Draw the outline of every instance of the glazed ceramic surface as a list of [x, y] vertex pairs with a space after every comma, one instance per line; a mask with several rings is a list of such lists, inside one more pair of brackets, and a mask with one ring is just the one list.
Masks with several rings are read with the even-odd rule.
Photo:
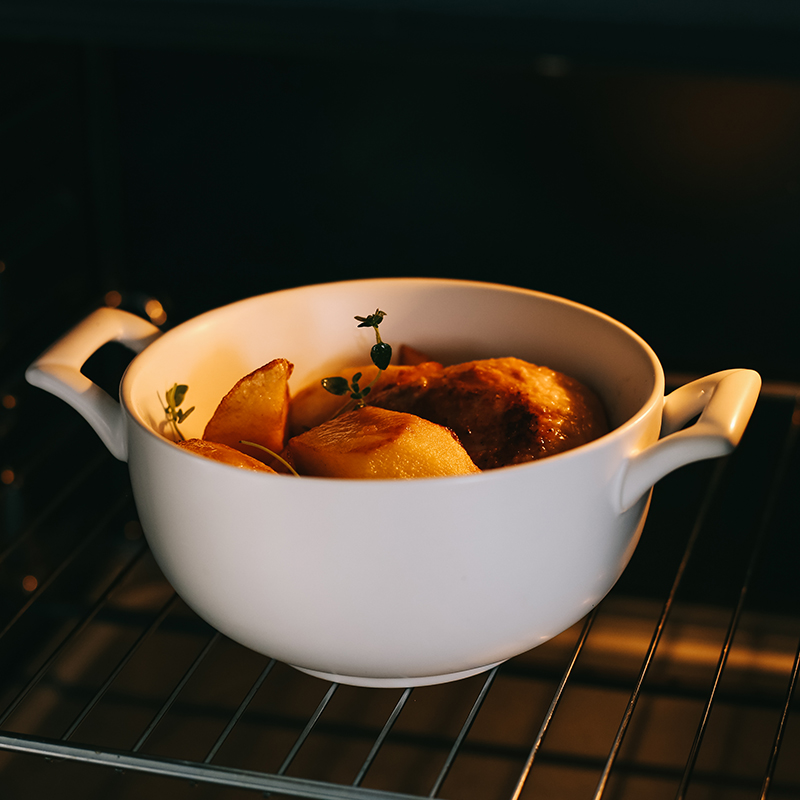
[[[544, 642], [576, 622], [603, 598], [626, 567], [642, 529], [653, 484], [685, 463], [724, 454], [736, 446], [756, 401], [761, 380], [750, 370], [727, 370], [686, 385], [665, 399], [663, 370], [651, 347], [626, 327], [593, 309], [533, 291], [482, 283], [421, 279], [378, 279], [305, 287], [254, 297], [204, 314], [164, 334], [145, 321], [119, 310], [100, 309], [46, 352], [28, 371], [28, 380], [68, 401], [90, 422], [117, 458], [128, 462], [138, 513], [156, 560], [178, 593], [198, 614], [233, 640], [312, 674], [357, 685], [392, 686], [436, 683], [477, 673]], [[386, 342], [411, 345], [446, 363], [486, 357], [515, 356], [568, 373], [594, 388], [605, 403], [613, 431], [592, 443], [537, 462], [466, 476], [399, 481], [304, 478], [248, 472], [187, 453], [168, 440], [161, 397], [176, 382], [190, 386], [184, 405], [197, 407], [182, 427], [186, 436], [199, 436], [220, 399], [241, 376], [275, 358], [284, 356], [296, 366], [290, 383], [294, 391], [347, 363], [364, 363], [374, 338], [371, 329], [358, 329], [352, 317], [385, 310], [381, 333]], [[118, 403], [80, 374], [80, 366], [100, 345], [114, 339], [139, 352], [122, 378]], [[697, 423], [677, 430], [700, 412]]]

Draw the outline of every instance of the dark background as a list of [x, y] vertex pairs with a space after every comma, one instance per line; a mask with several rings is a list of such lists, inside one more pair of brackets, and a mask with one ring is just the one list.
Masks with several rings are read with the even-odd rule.
[[668, 369], [703, 372], [748, 365], [775, 379], [800, 379], [797, 351], [800, 231], [800, 15], [778, 3], [716, 5], [655, 3], [642, 10], [622, 3], [358, 3], [162, 2], [0, 4], [0, 368], [16, 376], [41, 347], [116, 289], [134, 310], [150, 295], [165, 304], [167, 327], [223, 303], [286, 286], [375, 275], [445, 276], [517, 284], [585, 302], [626, 322], [653, 345]]

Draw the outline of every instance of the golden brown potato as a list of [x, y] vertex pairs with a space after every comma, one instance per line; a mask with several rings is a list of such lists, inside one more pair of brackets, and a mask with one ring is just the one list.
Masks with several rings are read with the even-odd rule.
[[[302, 389], [291, 398], [289, 412], [289, 436], [297, 435], [334, 417], [348, 401], [348, 395], [341, 396], [332, 394], [322, 387], [319, 380]], [[405, 382], [407, 376], [416, 382], [429, 371], [438, 372], [443, 366], [435, 362], [427, 362], [415, 366], [403, 365], [389, 365], [370, 392], [375, 392], [386, 384], [401, 385]], [[350, 380], [358, 372], [363, 373], [358, 385], [363, 388], [373, 380], [378, 370], [372, 363], [366, 366], [346, 367], [335, 373]]]
[[255, 370], [239, 380], [221, 401], [205, 429], [202, 439], [228, 445], [268, 464], [271, 458], [260, 449], [240, 444], [242, 440], [254, 442], [278, 453], [283, 449], [286, 439], [289, 401], [288, 381], [294, 367], [287, 359], [278, 358]]
[[180, 447], [196, 454], [224, 463], [241, 468], [257, 471], [276, 473], [273, 469], [260, 461], [225, 444], [194, 438], [184, 441], [176, 442]]
[[341, 415], [291, 439], [287, 446], [287, 455], [300, 474], [322, 477], [403, 479], [478, 473], [479, 471], [453, 433], [446, 428], [410, 414], [367, 406]]
[[413, 372], [404, 373], [402, 381], [385, 380], [366, 399], [368, 404], [418, 415], [453, 430], [476, 465], [483, 470], [525, 462], [562, 452], [597, 438], [608, 431], [604, 409], [594, 393], [578, 381], [562, 373], [515, 358], [497, 358], [468, 362], [425, 372], [415, 377]]

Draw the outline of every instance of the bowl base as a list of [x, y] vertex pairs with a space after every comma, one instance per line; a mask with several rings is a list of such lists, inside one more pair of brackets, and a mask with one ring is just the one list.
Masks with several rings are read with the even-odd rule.
[[505, 661], [503, 660], [468, 670], [431, 676], [378, 678], [374, 678], [362, 676], [348, 676], [308, 669], [292, 665], [294, 669], [304, 673], [330, 682], [370, 688], [402, 688], [435, 685], [455, 681], [473, 676], [492, 669]]

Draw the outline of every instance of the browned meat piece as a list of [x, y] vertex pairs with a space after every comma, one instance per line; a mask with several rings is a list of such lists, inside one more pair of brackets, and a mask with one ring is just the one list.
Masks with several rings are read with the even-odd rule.
[[458, 437], [476, 465], [483, 470], [530, 461], [564, 451], [597, 438], [608, 431], [606, 417], [599, 399], [577, 380], [547, 368], [509, 357], [474, 361], [438, 369], [424, 368], [416, 377], [409, 368], [399, 381], [385, 380], [366, 398], [369, 404], [393, 410], [411, 413], [450, 428]]

